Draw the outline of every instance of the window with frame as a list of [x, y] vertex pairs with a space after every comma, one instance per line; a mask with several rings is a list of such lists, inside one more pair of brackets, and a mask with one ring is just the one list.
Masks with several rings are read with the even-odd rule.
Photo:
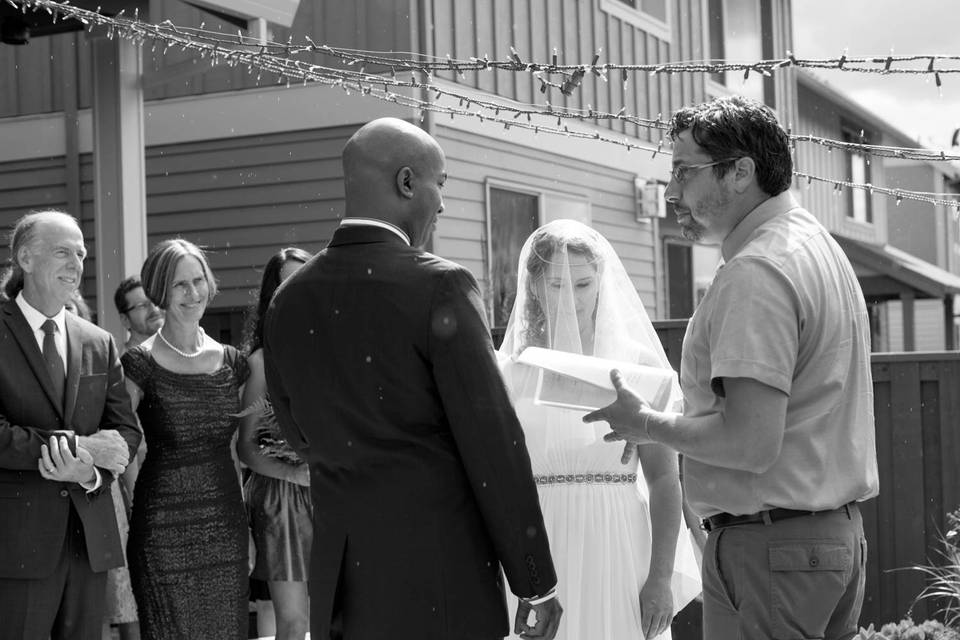
[[516, 298], [517, 275], [521, 250], [528, 237], [542, 224], [558, 219], [573, 219], [592, 227], [592, 217], [589, 199], [580, 195], [532, 189], [514, 188], [507, 184], [487, 182], [488, 202], [488, 282], [487, 301], [493, 335], [497, 342], [501, 339]]
[[694, 290], [693, 259], [692, 244], [677, 239], [669, 238], [664, 241], [664, 255], [668, 319], [682, 319], [692, 317], [695, 301]]
[[600, 9], [664, 41], [670, 41], [671, 37], [670, 18], [670, 6], [668, 0], [600, 0]]
[[489, 300], [492, 326], [495, 332], [501, 334], [506, 325], [516, 297], [517, 273], [521, 250], [525, 241], [539, 225], [540, 195], [533, 193], [516, 191], [501, 187], [489, 186], [489, 206], [488, 247], [490, 277], [489, 282]]
[[[715, 62], [725, 61], [733, 63], [755, 62], [764, 58], [763, 26], [761, 18], [761, 8], [758, 0], [706, 0], [707, 17], [706, 26], [710, 59]], [[729, 71], [710, 75], [715, 88], [720, 87], [715, 93], [735, 93], [762, 101], [765, 100], [764, 82], [760, 73], [751, 73], [745, 81], [742, 71]]]
[[[868, 191], [861, 189], [846, 189], [846, 216], [854, 221], [869, 224], [873, 224], [872, 200]], [[871, 168], [867, 154], [848, 149], [845, 153], [845, 177], [846, 181], [857, 184], [871, 183]], [[842, 140], [849, 143], [860, 144], [870, 144], [870, 136], [863, 129], [857, 130], [850, 126], [844, 126], [842, 130]]]

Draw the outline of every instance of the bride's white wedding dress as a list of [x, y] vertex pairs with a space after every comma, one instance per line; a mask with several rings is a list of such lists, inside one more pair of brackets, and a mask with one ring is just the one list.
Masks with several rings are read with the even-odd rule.
[[[622, 443], [605, 443], [601, 437], [610, 430], [605, 423], [583, 424], [581, 412], [534, 404], [532, 398], [520, 398], [515, 406], [525, 434], [534, 474], [537, 478], [541, 505], [558, 579], [558, 594], [564, 610], [557, 640], [616, 640], [642, 638], [639, 594], [649, 572], [652, 541], [647, 487], [636, 457], [629, 465], [621, 464]], [[675, 611], [690, 601], [700, 590], [699, 571], [687, 532], [681, 523], [678, 540], [673, 583]], [[512, 368], [527, 368], [519, 364], [511, 363], [505, 366], [505, 377], [510, 380]], [[511, 625], [517, 601], [511, 597]], [[669, 630], [657, 638], [671, 638]]]
[[[624, 443], [605, 443], [602, 436], [611, 430], [605, 422], [582, 423], [583, 411], [535, 403], [539, 370], [514, 360], [528, 345], [669, 369], [668, 362], [634, 287], [608, 242], [587, 226], [563, 219], [539, 228], [528, 240], [521, 253], [516, 301], [499, 354], [503, 375], [525, 434], [558, 579], [558, 595], [564, 611], [556, 638], [563, 640], [642, 640], [640, 593], [651, 566], [652, 532], [647, 486], [636, 455], [628, 465], [620, 463]], [[699, 571], [687, 531], [680, 519], [673, 577], [674, 613], [700, 592]], [[511, 626], [516, 608], [515, 598], [510, 598]], [[675, 386], [671, 402], [679, 401], [679, 388]], [[592, 339], [592, 345], [581, 345], [583, 339]], [[657, 638], [670, 638], [669, 629]]]

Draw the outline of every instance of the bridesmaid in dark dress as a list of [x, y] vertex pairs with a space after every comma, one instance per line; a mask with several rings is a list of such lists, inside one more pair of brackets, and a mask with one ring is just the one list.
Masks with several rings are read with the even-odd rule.
[[177, 239], [161, 242], [150, 252], [140, 274], [145, 294], [167, 314], [163, 330], [122, 356], [128, 390], [144, 431], [148, 449], [135, 489], [128, 549], [128, 562], [140, 617], [141, 634], [144, 639], [173, 639], [237, 640], [248, 636], [248, 538], [246, 517], [235, 467], [231, 455], [231, 440], [236, 431], [240, 389], [247, 376], [246, 359], [233, 347], [220, 344], [206, 335], [198, 324], [217, 287], [202, 250], [187, 241]]

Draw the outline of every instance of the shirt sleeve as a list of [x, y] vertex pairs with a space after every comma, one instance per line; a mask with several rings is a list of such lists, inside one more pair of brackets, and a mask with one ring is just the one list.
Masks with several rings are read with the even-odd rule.
[[716, 395], [725, 396], [722, 378], [749, 378], [790, 394], [799, 345], [800, 304], [796, 289], [785, 273], [769, 260], [756, 257], [734, 259], [725, 266], [713, 285], [720, 287], [715, 293], [717, 301], [710, 319], [709, 335], [710, 349], [711, 385]]
[[99, 470], [94, 466], [95, 477], [94, 481], [90, 484], [83, 483], [79, 483], [81, 487], [85, 489], [88, 494], [95, 493], [102, 485], [102, 476]]

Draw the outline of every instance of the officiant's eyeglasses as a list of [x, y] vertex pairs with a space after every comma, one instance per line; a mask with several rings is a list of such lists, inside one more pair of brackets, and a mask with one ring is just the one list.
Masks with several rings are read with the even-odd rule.
[[678, 183], [683, 183], [691, 170], [697, 170], [737, 160], [737, 158], [729, 158], [708, 163], [688, 165], [676, 165], [671, 172], [673, 179]]

